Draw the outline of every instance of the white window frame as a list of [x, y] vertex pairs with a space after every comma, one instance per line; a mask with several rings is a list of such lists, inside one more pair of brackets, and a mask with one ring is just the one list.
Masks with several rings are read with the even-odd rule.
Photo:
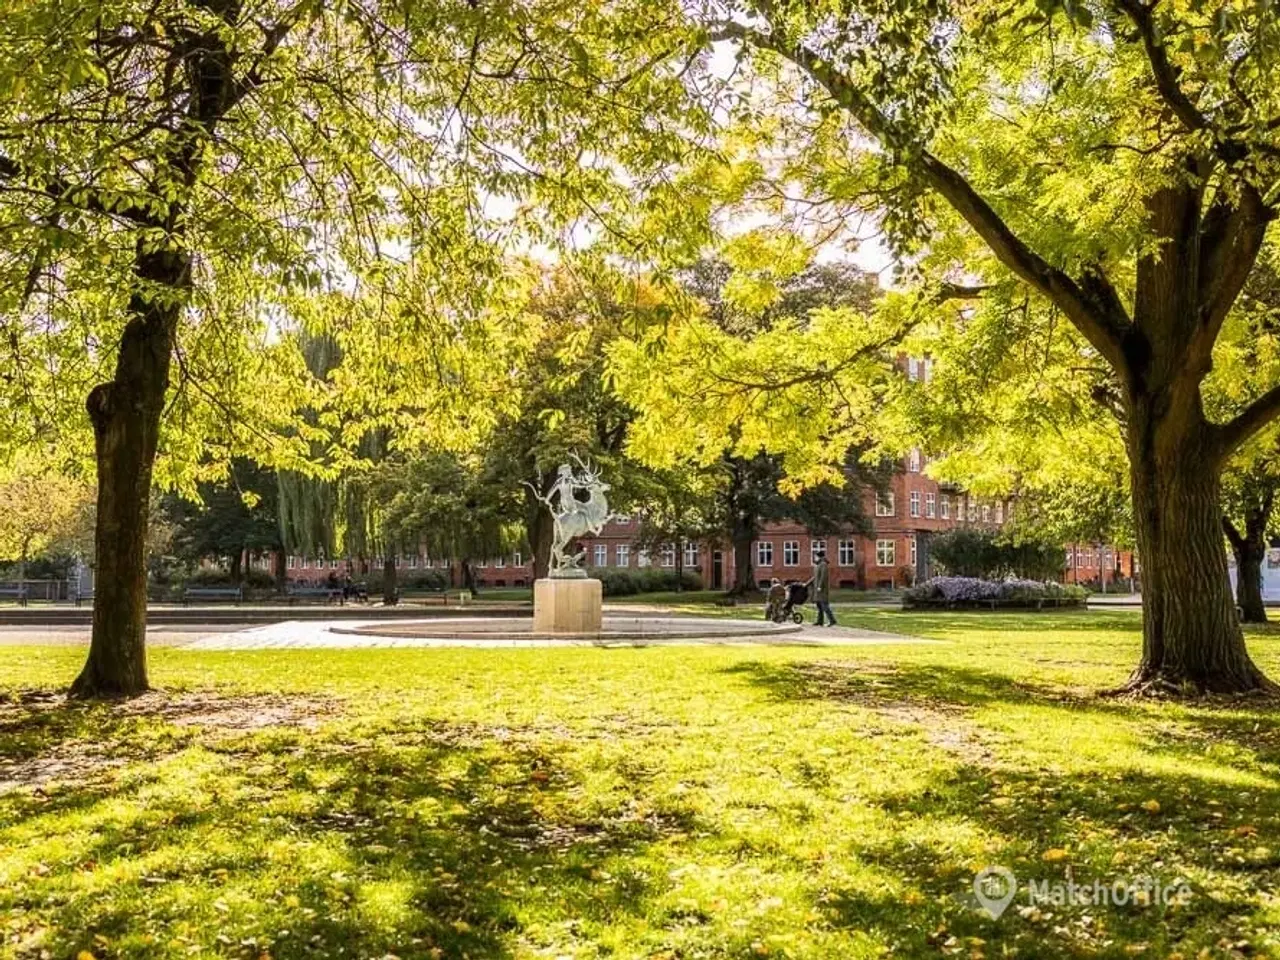
[[287, 569], [295, 569], [297, 564], [297, 558], [291, 555], [287, 559]]
[[895, 493], [891, 490], [882, 494], [877, 491], [875, 512], [877, 517], [892, 517], [896, 515]]
[[981, 510], [982, 522], [985, 524], [990, 523], [991, 519], [991, 509], [989, 504], [982, 504]]
[[774, 546], [772, 541], [763, 540], [756, 542], [756, 566], [759, 568], [772, 568], [774, 557]]
[[505, 568], [506, 563], [505, 556], [498, 556], [493, 562], [493, 567], [499, 569]]
[[940, 518], [946, 520], [951, 520], [951, 503], [949, 495], [943, 494], [940, 499]]
[[935, 492], [927, 492], [925, 495], [925, 517], [932, 519], [937, 517], [937, 500]]
[[673, 568], [675, 565], [676, 551], [676, 547], [674, 543], [665, 543], [661, 545], [660, 558], [661, 567], [668, 568]]
[[787, 540], [783, 542], [783, 567], [797, 567], [799, 564], [799, 541], [795, 540]]
[[407, 557], [407, 565], [409, 569], [416, 569], [418, 566], [418, 558], [417, 554], [414, 554]]
[[838, 541], [838, 565], [842, 567], [851, 567], [856, 566], [856, 541], [852, 539], [842, 539]]
[[598, 568], [608, 567], [608, 544], [598, 543], [594, 545], [594, 566]]
[[816, 564], [819, 556], [827, 554], [827, 540], [824, 538], [811, 539], [811, 565]]
[[913, 569], [916, 567], [918, 560], [918, 553], [917, 538], [913, 536], [909, 538], [908, 542], [909, 548], [909, 561], [910, 565]]
[[651, 560], [649, 552], [647, 549], [638, 549], [636, 555], [637, 567], [644, 568], [651, 566]]
[[977, 516], [977, 505], [971, 498], [967, 499], [966, 508], [966, 517], [968, 522], [976, 522]]
[[512, 566], [518, 568], [524, 567], [523, 557], [521, 552], [517, 551], [513, 553], [512, 560]]
[[684, 567], [697, 567], [699, 564], [699, 545], [695, 542], [686, 542], [684, 549]]
[[877, 539], [876, 544], [876, 565], [879, 567], [893, 567], [896, 563], [896, 540], [890, 539]]
[[913, 447], [909, 453], [908, 462], [908, 468], [910, 472], [916, 473], [920, 473], [922, 469], [922, 456], [919, 447]]
[[615, 544], [615, 566], [621, 568], [630, 566], [630, 544]]
[[921, 500], [919, 491], [912, 490], [909, 495], [909, 515], [913, 518], [920, 518]]

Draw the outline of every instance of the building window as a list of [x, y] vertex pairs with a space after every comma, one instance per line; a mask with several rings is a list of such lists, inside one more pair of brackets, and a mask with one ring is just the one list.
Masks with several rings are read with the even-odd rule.
[[950, 498], [946, 495], [942, 495], [940, 505], [940, 517], [945, 520], [950, 520]]
[[684, 565], [687, 567], [697, 567], [699, 562], [698, 549], [698, 544], [689, 542], [685, 544], [684, 551]]
[[418, 557], [415, 553], [415, 555], [410, 555], [407, 559], [407, 564], [410, 569], [416, 569], [418, 566]]
[[932, 491], [925, 494], [925, 514], [927, 518], [935, 518], [937, 514], [936, 505], [936, 495]]
[[1006, 520], [1012, 523], [1014, 516], [1014, 506], [1011, 502], [1007, 507], [1005, 511]]
[[914, 568], [917, 563], [917, 541], [915, 537], [911, 537], [908, 542], [909, 546], [909, 563]]
[[909, 380], [916, 381], [920, 379], [922, 363], [916, 357], [908, 357], [908, 376]]
[[329, 562], [330, 569], [337, 569], [339, 565], [339, 561], [336, 559], [331, 559]]
[[991, 509], [989, 505], [984, 504], [981, 509], [982, 521], [984, 524], [990, 522], [991, 518]]
[[895, 497], [892, 491], [877, 494], [876, 507], [876, 515], [882, 517], [890, 517], [895, 515]]
[[783, 542], [783, 562], [785, 567], [793, 567], [798, 566], [799, 560], [799, 548], [798, 541], [792, 540], [788, 540]]
[[289, 556], [287, 559], [287, 569], [296, 569], [297, 560], [294, 556]]
[[500, 556], [493, 561], [493, 566], [500, 569], [505, 567], [505, 557]]
[[515, 552], [513, 555], [512, 565], [518, 568], [524, 566], [521, 552]]
[[676, 554], [675, 544], [671, 543], [664, 543], [661, 548], [661, 566], [670, 568], [675, 566], [675, 552]]
[[631, 520], [630, 515], [616, 515], [613, 519], [617, 524], [625, 526], [630, 524]]
[[827, 543], [826, 539], [813, 539], [811, 542], [811, 564], [816, 564], [820, 556], [825, 556], [827, 552]]
[[615, 548], [615, 565], [619, 567], [625, 567], [629, 566], [630, 554], [630, 545], [626, 544], [618, 544]]
[[758, 541], [756, 544], [756, 566], [762, 568], [768, 568], [773, 566], [773, 543], [770, 541]]
[[968, 499], [966, 510], [967, 520], [970, 522], [975, 522], [977, 515], [977, 509], [976, 505], [972, 499]]
[[637, 567], [646, 567], [650, 566], [650, 556], [648, 550], [642, 549], [637, 552]]
[[594, 565], [597, 567], [603, 567], [607, 566], [607, 545], [603, 544], [596, 544], [594, 547]]
[[1066, 568], [1073, 568], [1074, 551], [1068, 551], [1066, 554]]
[[1004, 520], [1004, 510], [1002, 502], [995, 505], [995, 520], [997, 524], [1003, 524]]
[[922, 458], [919, 448], [912, 448], [909, 455], [908, 462], [908, 468], [910, 472], [919, 473], [922, 467]]
[[911, 517], [916, 518], [920, 517], [920, 493], [917, 491], [911, 491], [909, 497], [909, 509]]
[[838, 542], [838, 562], [840, 566], [847, 567], [855, 566], [856, 562], [855, 541], [851, 539], [843, 539]]
[[876, 549], [877, 565], [884, 567], [891, 567], [895, 565], [896, 550], [896, 542], [891, 539], [878, 539], [876, 543]]

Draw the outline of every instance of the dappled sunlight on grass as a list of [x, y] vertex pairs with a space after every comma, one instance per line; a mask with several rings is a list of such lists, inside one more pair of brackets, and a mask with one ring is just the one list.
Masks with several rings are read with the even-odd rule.
[[[1236, 944], [1275, 954], [1280, 918], [1268, 892], [1280, 874], [1280, 714], [1248, 704], [1198, 706], [1117, 702], [1093, 694], [1124, 679], [1140, 644], [1133, 614], [950, 615], [840, 609], [844, 623], [946, 641], [925, 646], [472, 650], [154, 652], [153, 678], [166, 692], [136, 706], [66, 704], [29, 691], [63, 685], [76, 669], [77, 650], [0, 649], [0, 677], [19, 698], [0, 708], [0, 899], [2, 955], [174, 957], [216, 953], [229, 956], [590, 957], [1170, 956], [1228, 956]], [[1013, 908], [996, 922], [972, 907], [972, 874], [994, 862], [1027, 879], [1187, 878], [1195, 894], [1186, 906]], [[1253, 637], [1257, 657], [1276, 673], [1280, 639]]]

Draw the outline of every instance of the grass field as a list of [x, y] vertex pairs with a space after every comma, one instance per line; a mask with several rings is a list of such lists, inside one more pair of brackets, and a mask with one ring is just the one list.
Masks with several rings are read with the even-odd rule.
[[[19, 957], [419, 957], [426, 958], [1073, 957], [1280, 956], [1280, 714], [1259, 707], [1126, 704], [1092, 695], [1123, 680], [1139, 651], [1136, 614], [926, 615], [842, 608], [843, 621], [944, 641], [926, 645], [600, 649], [152, 652], [152, 678], [164, 691], [125, 706], [66, 705], [51, 695], [72, 677], [83, 651], [72, 648], [0, 647], [0, 955]], [[1022, 893], [997, 921], [975, 908], [973, 873], [996, 863], [1026, 881], [1186, 880], [1190, 898], [1176, 904], [1032, 905]], [[1255, 633], [1250, 644], [1271, 675], [1280, 677], [1280, 641]]]

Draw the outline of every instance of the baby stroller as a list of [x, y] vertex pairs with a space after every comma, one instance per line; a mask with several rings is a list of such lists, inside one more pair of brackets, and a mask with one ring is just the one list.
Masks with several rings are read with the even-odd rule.
[[807, 584], [793, 581], [786, 585], [787, 593], [785, 602], [775, 611], [773, 619], [775, 623], [785, 623], [788, 619], [798, 624], [805, 622], [803, 614], [799, 608], [809, 600], [809, 589]]

